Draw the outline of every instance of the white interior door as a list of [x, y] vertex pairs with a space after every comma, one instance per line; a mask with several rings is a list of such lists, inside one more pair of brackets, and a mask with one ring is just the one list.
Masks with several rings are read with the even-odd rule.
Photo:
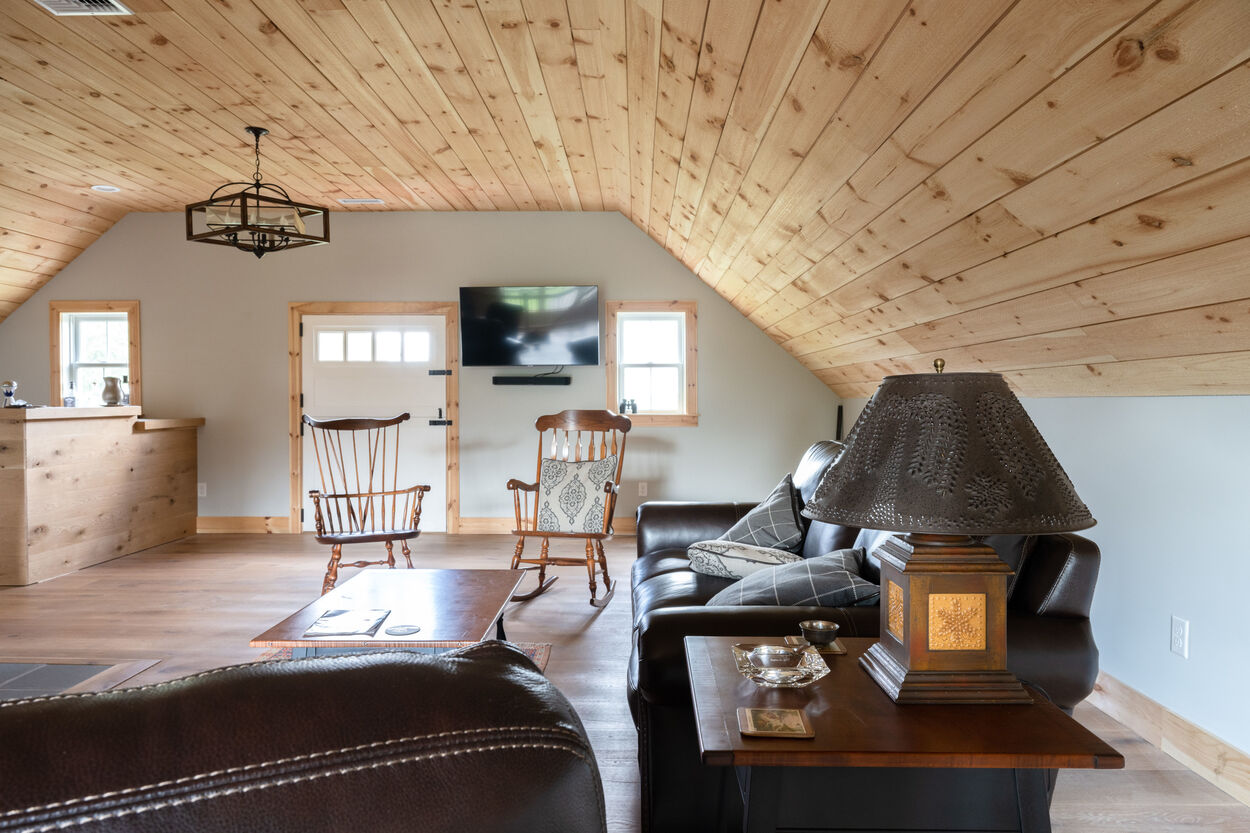
[[[422, 503], [421, 530], [446, 531], [447, 493], [446, 426], [430, 425], [430, 421], [446, 419], [446, 376], [429, 373], [446, 369], [446, 320], [442, 315], [310, 315], [302, 317], [302, 375], [303, 413], [318, 419], [350, 417], [390, 417], [407, 411], [412, 417], [400, 427], [399, 488], [421, 484], [431, 486]], [[307, 491], [320, 486], [317, 462], [306, 433], [303, 445], [303, 476], [304, 530], [312, 530], [314, 515]]]

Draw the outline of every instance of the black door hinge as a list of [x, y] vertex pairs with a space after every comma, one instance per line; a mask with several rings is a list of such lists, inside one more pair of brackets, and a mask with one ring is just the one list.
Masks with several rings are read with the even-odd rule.
[[452, 420], [446, 419], [433, 419], [429, 420], [429, 426], [450, 426], [453, 424]]
[[427, 375], [434, 376], [451, 376], [453, 372], [449, 369], [442, 369], [440, 370], [429, 370]]
[[299, 336], [303, 338], [304, 332], [304, 325], [302, 321], [299, 324]]
[[301, 507], [300, 514], [300, 518], [301, 524], [304, 520], [304, 516], [305, 510]]
[[304, 428], [305, 424], [301, 421], [300, 426], [300, 436], [304, 436], [305, 430], [304, 432]]
[[299, 399], [299, 406], [302, 408], [304, 405], [304, 394], [300, 392]]

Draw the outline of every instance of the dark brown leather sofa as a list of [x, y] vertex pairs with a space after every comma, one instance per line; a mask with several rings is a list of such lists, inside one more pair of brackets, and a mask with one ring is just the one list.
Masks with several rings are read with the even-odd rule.
[[[644, 832], [740, 830], [737, 783], [730, 768], [705, 766], [699, 761], [683, 642], [686, 635], [742, 635], [779, 636], [798, 633], [797, 622], [811, 617], [838, 621], [841, 636], [879, 636], [878, 606], [839, 608], [762, 606], [705, 608], [704, 602], [732, 581], [692, 572], [685, 550], [690, 543], [718, 537], [753, 507], [751, 503], [648, 502], [637, 511], [637, 559], [632, 569], [633, 648], [628, 670], [628, 697], [638, 734]], [[1038, 688], [1061, 707], [1069, 711], [1093, 690], [1099, 658], [1088, 617], [1099, 564], [1099, 551], [1092, 542], [1075, 534], [1032, 536], [990, 536], [987, 540], [1014, 571], [1008, 601], [1008, 667], [1020, 678]], [[802, 554], [809, 558], [845, 547], [865, 547], [873, 580], [878, 563], [871, 553], [890, 533], [812, 522], [805, 533]], [[826, 440], [809, 447], [793, 474], [803, 502], [810, 499], [824, 471], [840, 451], [841, 445]]]
[[606, 831], [603, 796], [597, 765], [580, 721], [570, 704], [519, 650], [496, 641], [434, 657], [401, 651], [239, 665], [147, 687], [0, 703], [0, 830], [165, 831], [422, 831], [428, 833], [459, 831]]

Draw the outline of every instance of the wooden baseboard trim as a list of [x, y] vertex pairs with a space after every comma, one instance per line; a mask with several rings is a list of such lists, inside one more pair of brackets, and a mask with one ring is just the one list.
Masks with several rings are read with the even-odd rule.
[[1088, 699], [1090, 703], [1133, 730], [1150, 743], [1169, 755], [1243, 804], [1250, 805], [1250, 756], [1174, 713], [1152, 699], [1108, 674], [1100, 673], [1093, 691]]
[[230, 533], [289, 533], [289, 519], [284, 516], [207, 516], [197, 518], [196, 531], [201, 534]]
[[[459, 534], [509, 534], [515, 528], [515, 519], [511, 517], [461, 517], [459, 528]], [[636, 521], [633, 517], [614, 520], [614, 528], [615, 534], [626, 535], [636, 534]]]

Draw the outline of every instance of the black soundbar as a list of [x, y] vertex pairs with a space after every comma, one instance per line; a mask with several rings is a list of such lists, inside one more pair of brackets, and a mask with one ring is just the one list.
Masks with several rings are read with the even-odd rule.
[[529, 385], [562, 386], [571, 384], [571, 377], [559, 375], [549, 376], [494, 376], [491, 381], [495, 385]]

